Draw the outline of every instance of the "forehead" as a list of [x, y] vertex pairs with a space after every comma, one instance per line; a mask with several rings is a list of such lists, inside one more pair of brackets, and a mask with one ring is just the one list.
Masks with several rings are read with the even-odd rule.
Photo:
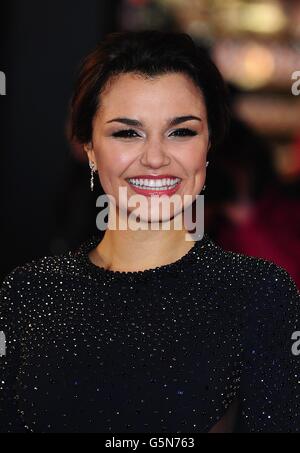
[[139, 74], [133, 73], [122, 74], [110, 79], [100, 97], [100, 107], [102, 115], [106, 116], [118, 113], [130, 114], [134, 115], [154, 112], [169, 116], [174, 114], [197, 113], [206, 114], [205, 101], [202, 93], [199, 88], [188, 75], [180, 73], [169, 73], [149, 78]]

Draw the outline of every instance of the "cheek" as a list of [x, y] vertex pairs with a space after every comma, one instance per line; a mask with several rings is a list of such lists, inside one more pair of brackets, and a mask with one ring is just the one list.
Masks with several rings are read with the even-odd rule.
[[130, 153], [126, 152], [122, 146], [118, 146], [110, 141], [105, 142], [97, 146], [96, 151], [97, 160], [98, 166], [103, 175], [109, 179], [115, 177], [122, 175], [122, 174], [130, 164]]
[[185, 170], [187, 174], [191, 176], [201, 174], [205, 171], [206, 167], [207, 151], [207, 147], [203, 146], [203, 144], [199, 144], [190, 148], [186, 148], [180, 160], [182, 166]]

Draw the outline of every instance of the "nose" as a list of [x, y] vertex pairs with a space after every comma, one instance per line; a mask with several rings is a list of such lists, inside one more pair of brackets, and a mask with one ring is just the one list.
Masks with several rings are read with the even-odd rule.
[[147, 167], [158, 168], [166, 166], [170, 164], [171, 160], [170, 156], [166, 152], [164, 148], [163, 143], [159, 140], [151, 140], [146, 143], [142, 154], [140, 160], [141, 164]]

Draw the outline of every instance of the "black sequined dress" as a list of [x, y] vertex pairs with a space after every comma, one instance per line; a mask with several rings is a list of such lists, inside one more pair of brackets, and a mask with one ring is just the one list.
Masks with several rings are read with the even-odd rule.
[[295, 332], [300, 331], [299, 312], [300, 295], [294, 283], [283, 269], [268, 261], [224, 251], [206, 236], [195, 243], [188, 253], [176, 262], [149, 270], [134, 272], [117, 272], [98, 267], [89, 260], [88, 252], [98, 244], [100, 238], [92, 237], [78, 249], [59, 256], [41, 258], [14, 269], [5, 279], [0, 291], [0, 329], [6, 336], [6, 353], [0, 359], [0, 432], [21, 432], [178, 433], [206, 433], [221, 419], [232, 402], [237, 398], [240, 404], [239, 421], [242, 432], [300, 432], [300, 357], [295, 340]]

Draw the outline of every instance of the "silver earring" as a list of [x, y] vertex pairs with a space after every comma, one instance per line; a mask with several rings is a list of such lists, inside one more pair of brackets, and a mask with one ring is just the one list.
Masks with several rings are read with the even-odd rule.
[[91, 175], [90, 186], [92, 192], [94, 188], [94, 172], [96, 172], [96, 168], [94, 163], [90, 161], [89, 160], [89, 164], [91, 171]]
[[204, 192], [206, 188], [206, 185], [204, 185], [202, 189], [202, 192]]
[[206, 167], [208, 167], [209, 163], [209, 161], [206, 162]]

